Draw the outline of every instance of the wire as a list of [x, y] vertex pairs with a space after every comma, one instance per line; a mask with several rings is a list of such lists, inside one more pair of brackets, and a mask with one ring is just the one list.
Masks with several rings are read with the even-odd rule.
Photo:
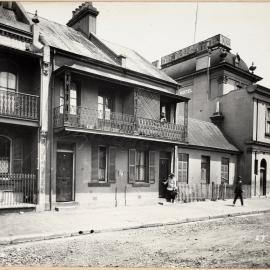
[[198, 0], [197, 0], [196, 11], [195, 22], [194, 37], [194, 45], [196, 41], [197, 24], [198, 12], [198, 8], [199, 4], [198, 6]]

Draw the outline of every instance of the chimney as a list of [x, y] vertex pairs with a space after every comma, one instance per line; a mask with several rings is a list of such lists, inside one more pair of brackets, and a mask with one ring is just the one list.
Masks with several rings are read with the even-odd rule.
[[72, 18], [68, 21], [67, 26], [71, 27], [76, 30], [80, 31], [88, 37], [91, 32], [96, 33], [96, 17], [97, 17], [99, 13], [95, 7], [93, 7], [92, 2], [85, 2], [77, 8], [72, 12], [73, 14]]

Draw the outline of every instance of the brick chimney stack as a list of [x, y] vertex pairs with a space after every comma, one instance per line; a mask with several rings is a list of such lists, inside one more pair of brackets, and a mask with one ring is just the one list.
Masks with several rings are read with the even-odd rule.
[[74, 29], [79, 31], [86, 35], [87, 37], [89, 36], [91, 32], [96, 34], [96, 18], [99, 14], [98, 10], [94, 7], [93, 8], [92, 2], [86, 2], [82, 4], [72, 12], [73, 14], [72, 18], [71, 18], [67, 24], [67, 26], [74, 28]]

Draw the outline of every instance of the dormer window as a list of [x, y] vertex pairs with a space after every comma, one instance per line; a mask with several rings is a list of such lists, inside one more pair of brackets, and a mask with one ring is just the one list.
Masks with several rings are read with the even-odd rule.
[[0, 90], [11, 91], [16, 91], [16, 84], [17, 86], [16, 75], [14, 73], [8, 72], [2, 72], [4, 71], [0, 72]]

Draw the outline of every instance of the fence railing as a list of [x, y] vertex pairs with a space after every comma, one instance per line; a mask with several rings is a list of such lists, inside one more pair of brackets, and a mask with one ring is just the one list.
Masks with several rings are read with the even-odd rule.
[[37, 204], [37, 180], [35, 174], [16, 174], [4, 173], [0, 173], [0, 206], [7, 206], [7, 207], [16, 205], [33, 204]]
[[[179, 183], [178, 188], [178, 192], [177, 199], [178, 201], [189, 202], [209, 200], [220, 200], [233, 199], [234, 197], [234, 185], [232, 185], [224, 184], [224, 185], [212, 183], [210, 184], [185, 184]], [[250, 198], [251, 196], [251, 189], [250, 185], [243, 185], [243, 197], [246, 198]]]
[[107, 111], [102, 111], [81, 107], [72, 107], [68, 113], [64, 113], [63, 106], [61, 106], [54, 109], [54, 127], [61, 127], [65, 126], [82, 128], [94, 130], [99, 130], [138, 136], [144, 136], [148, 137], [166, 139], [176, 141], [185, 141], [187, 134], [187, 127], [183, 125], [171, 123], [163, 123], [157, 120], [150, 119], [119, 113]]
[[10, 91], [0, 90], [0, 115], [8, 116], [13, 117], [34, 120], [38, 120], [39, 114], [39, 97], [37, 96]]

